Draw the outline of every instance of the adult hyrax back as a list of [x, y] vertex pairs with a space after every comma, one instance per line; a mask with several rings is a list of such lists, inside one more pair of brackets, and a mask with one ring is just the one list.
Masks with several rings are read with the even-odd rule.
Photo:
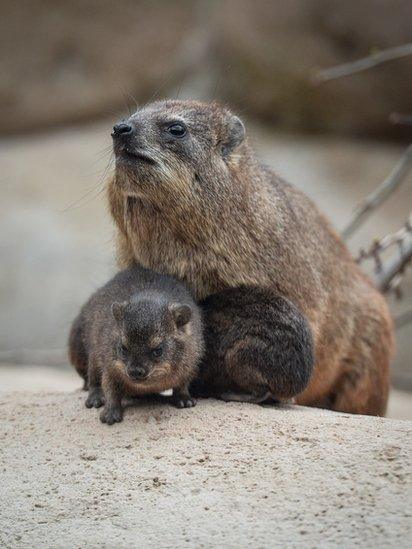
[[215, 104], [206, 104], [190, 101], [159, 101], [143, 107], [127, 120], [115, 126], [113, 132], [116, 169], [109, 185], [109, 199], [112, 214], [119, 230], [118, 255], [120, 265], [124, 267], [136, 261], [159, 272], [171, 274], [186, 282], [199, 300], [228, 288], [248, 285], [262, 287], [290, 300], [308, 320], [312, 330], [315, 348], [315, 367], [309, 385], [297, 398], [298, 403], [325, 407], [353, 413], [384, 414], [389, 390], [389, 364], [393, 349], [392, 325], [386, 302], [354, 262], [345, 246], [326, 219], [303, 193], [280, 179], [269, 169], [258, 162], [246, 139], [243, 123], [227, 109]]

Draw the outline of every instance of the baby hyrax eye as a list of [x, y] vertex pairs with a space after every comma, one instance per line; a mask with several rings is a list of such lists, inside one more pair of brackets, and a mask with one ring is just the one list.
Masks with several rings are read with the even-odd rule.
[[151, 353], [152, 357], [156, 358], [160, 358], [163, 354], [164, 350], [162, 345], [159, 346], [151, 350]]
[[180, 122], [170, 124], [167, 128], [167, 132], [173, 136], [175, 137], [179, 137], [180, 138], [185, 136], [187, 132], [187, 129], [184, 123]]
[[124, 344], [120, 343], [119, 342], [118, 349], [118, 353], [119, 357], [123, 359], [127, 357], [128, 353], [128, 349], [127, 348]]

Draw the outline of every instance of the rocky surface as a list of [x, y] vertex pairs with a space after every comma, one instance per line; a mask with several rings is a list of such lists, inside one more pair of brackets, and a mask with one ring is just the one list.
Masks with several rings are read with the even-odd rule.
[[408, 513], [411, 466], [411, 423], [363, 416], [354, 416], [298, 407], [277, 408], [235, 403], [225, 404], [213, 400], [201, 401], [195, 409], [178, 410], [165, 403], [139, 402], [128, 408], [123, 423], [110, 427], [99, 423], [96, 412], [85, 409], [83, 393], [10, 393], [1, 394], [0, 418], [2, 493], [0, 520], [0, 542], [3, 547], [84, 547], [263, 547], [406, 547], [411, 543]]

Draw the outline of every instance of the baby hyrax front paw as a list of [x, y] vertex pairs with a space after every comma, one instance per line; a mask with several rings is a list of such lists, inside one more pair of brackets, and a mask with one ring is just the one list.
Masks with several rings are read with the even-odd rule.
[[112, 425], [117, 422], [121, 422], [123, 419], [123, 412], [121, 408], [105, 407], [102, 411], [100, 415], [100, 419], [102, 423], [106, 423], [108, 425]]
[[97, 389], [93, 390], [90, 390], [88, 396], [84, 405], [88, 408], [100, 408], [104, 403], [104, 399], [103, 394], [101, 389]]

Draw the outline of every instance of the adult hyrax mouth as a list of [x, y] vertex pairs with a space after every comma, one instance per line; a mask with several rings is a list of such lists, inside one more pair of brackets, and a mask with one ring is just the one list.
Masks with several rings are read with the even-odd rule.
[[116, 162], [125, 162], [129, 164], [134, 164], [143, 163], [152, 165], [156, 165], [157, 163], [154, 158], [145, 151], [141, 149], [137, 149], [126, 146], [121, 147], [115, 147], [114, 153], [115, 151]]

